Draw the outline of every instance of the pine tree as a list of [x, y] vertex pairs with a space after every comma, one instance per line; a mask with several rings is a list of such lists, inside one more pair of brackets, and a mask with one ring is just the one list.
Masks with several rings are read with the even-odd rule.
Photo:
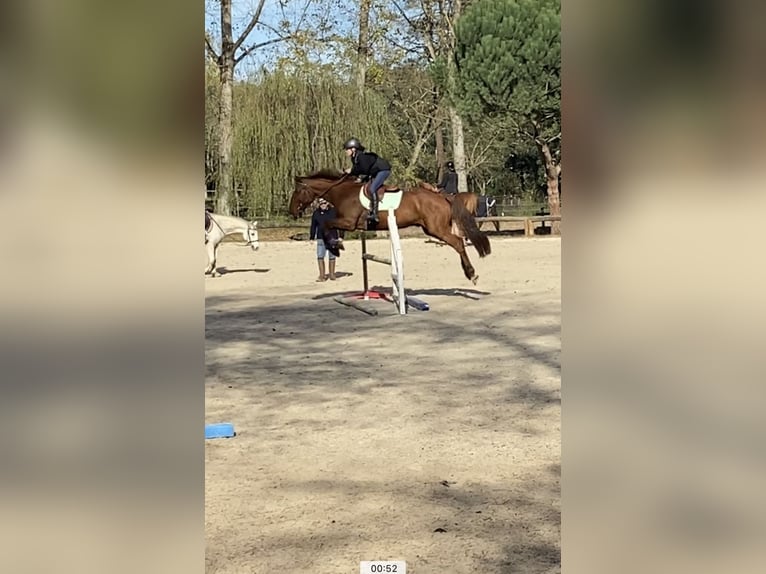
[[520, 133], [534, 141], [545, 167], [550, 211], [552, 215], [560, 215], [559, 195], [561, 119], [560, 108], [561, 85], [560, 0], [478, 0], [467, 9], [458, 23], [457, 30], [456, 64], [458, 69], [458, 90], [464, 111], [474, 117], [483, 114], [507, 116]]

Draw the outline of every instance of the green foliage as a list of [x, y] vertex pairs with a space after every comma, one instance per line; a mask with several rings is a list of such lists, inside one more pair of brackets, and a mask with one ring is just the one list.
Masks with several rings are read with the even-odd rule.
[[[396, 7], [383, 3], [374, 4], [370, 30], [370, 53], [365, 96], [359, 95], [353, 76], [356, 59], [358, 24], [354, 16], [359, 5], [350, 8], [339, 0], [321, 0], [312, 3], [302, 22], [283, 22], [283, 28], [292, 30], [288, 39], [259, 51], [241, 63], [234, 88], [233, 181], [240, 210], [261, 217], [283, 216], [293, 185], [293, 176], [324, 168], [342, 168], [349, 163], [339, 146], [351, 135], [361, 138], [367, 146], [393, 162], [392, 183], [412, 184], [418, 180], [436, 181], [435, 125], [441, 119], [447, 156], [451, 156], [451, 134], [445, 105], [456, 103], [464, 118], [467, 168], [471, 190], [537, 200], [540, 192], [541, 166], [534, 143], [525, 133], [534, 118], [546, 139], [560, 132], [560, 0], [475, 0], [463, 4], [463, 14], [457, 22], [456, 52], [452, 54], [452, 36], [440, 27], [453, 13], [454, 2], [404, 0]], [[216, 126], [219, 101], [217, 66], [206, 63], [205, 168], [208, 187], [216, 187], [218, 153]], [[433, 42], [435, 60], [426, 49], [426, 36]], [[217, 18], [218, 6], [212, 6], [211, 19]], [[405, 9], [410, 22], [403, 19], [399, 8]], [[278, 19], [270, 23], [278, 29]]]
[[[340, 82], [327, 75], [311, 76], [274, 72], [262, 74], [258, 79], [234, 84], [234, 148], [232, 156], [234, 187], [237, 191], [240, 209], [260, 216], [284, 213], [293, 189], [293, 178], [323, 168], [342, 168], [348, 166], [348, 160], [342, 150], [342, 143], [353, 135], [360, 138], [368, 148], [390, 159], [397, 170], [401, 146], [397, 133], [392, 127], [385, 100], [373, 93], [360, 96], [355, 86]], [[206, 155], [215, 153], [213, 132], [206, 140]], [[214, 117], [209, 112], [207, 122]]]
[[509, 115], [519, 123], [525, 120], [535, 120], [549, 131], [560, 129], [560, 97], [561, 93], [560, 0], [478, 0], [467, 9], [457, 26], [457, 44], [455, 58], [458, 72], [457, 93], [462, 111], [472, 117], [484, 115]]

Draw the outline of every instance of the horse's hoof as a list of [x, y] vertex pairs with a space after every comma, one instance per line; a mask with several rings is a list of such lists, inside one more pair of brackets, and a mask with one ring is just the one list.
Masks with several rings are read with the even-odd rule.
[[479, 276], [477, 275], [473, 277], [471, 281], [475, 285], [477, 284]]

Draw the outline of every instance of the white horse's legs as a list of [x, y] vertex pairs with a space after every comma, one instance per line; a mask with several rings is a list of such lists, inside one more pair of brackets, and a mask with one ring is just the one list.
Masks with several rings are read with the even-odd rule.
[[205, 274], [209, 274], [214, 277], [216, 276], [215, 268], [217, 247], [218, 239], [210, 236], [208, 243], [206, 245], [206, 249], [208, 261], [208, 265], [205, 269]]

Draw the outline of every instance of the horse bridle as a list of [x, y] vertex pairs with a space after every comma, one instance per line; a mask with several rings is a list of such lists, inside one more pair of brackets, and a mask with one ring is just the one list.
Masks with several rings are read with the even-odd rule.
[[252, 222], [248, 222], [247, 235], [248, 238], [246, 242], [246, 245], [251, 246], [259, 240], [255, 239], [257, 240], [251, 240], [250, 238], [252, 229], [257, 231], [257, 227], [253, 226]]

